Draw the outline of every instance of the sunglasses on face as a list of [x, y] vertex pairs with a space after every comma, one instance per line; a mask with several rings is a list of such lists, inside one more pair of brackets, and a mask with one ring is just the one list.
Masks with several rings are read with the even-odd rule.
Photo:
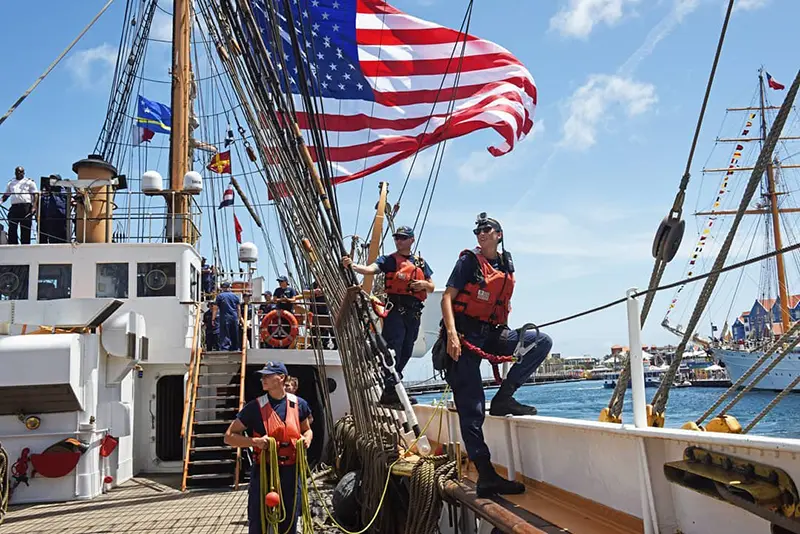
[[397, 235], [393, 236], [393, 237], [395, 241], [404, 241], [410, 239], [410, 237], [409, 236]]
[[474, 235], [478, 236], [482, 233], [489, 233], [491, 232], [495, 229], [489, 226], [483, 226], [485, 227], [480, 227], [473, 230]]

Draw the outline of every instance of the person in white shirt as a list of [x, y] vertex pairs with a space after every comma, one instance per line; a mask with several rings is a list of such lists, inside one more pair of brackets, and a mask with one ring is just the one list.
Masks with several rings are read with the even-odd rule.
[[[32, 223], [36, 213], [38, 190], [34, 181], [25, 177], [24, 167], [18, 166], [15, 170], [15, 178], [9, 182], [0, 202], [5, 202], [10, 196], [11, 200], [11, 206], [8, 212], [8, 220], [9, 224], [8, 239], [8, 244], [30, 244], [30, 240]], [[17, 230], [20, 226], [19, 239]]]

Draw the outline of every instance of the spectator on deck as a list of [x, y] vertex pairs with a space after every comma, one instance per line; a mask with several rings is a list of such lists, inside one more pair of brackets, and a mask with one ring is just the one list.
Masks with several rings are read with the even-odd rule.
[[8, 236], [9, 244], [30, 244], [32, 223], [36, 214], [38, 190], [34, 181], [29, 178], [25, 177], [25, 170], [21, 165], [15, 168], [15, 178], [9, 181], [5, 192], [0, 199], [0, 204], [11, 197], [11, 206], [8, 212], [9, 231]]
[[293, 312], [294, 304], [298, 294], [296, 290], [289, 285], [288, 278], [285, 276], [280, 276], [276, 279], [280, 286], [273, 291], [273, 300], [277, 303], [277, 308], [291, 312]]
[[[67, 210], [68, 196], [60, 185], [47, 185], [43, 188], [40, 200], [39, 243], [64, 243], [68, 242], [67, 235]], [[50, 179], [61, 180], [61, 175], [50, 175]]]

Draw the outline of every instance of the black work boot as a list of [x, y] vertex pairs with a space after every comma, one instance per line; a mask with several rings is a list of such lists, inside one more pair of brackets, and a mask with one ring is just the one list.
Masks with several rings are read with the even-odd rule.
[[501, 416], [510, 415], [514, 416], [531, 415], [537, 415], [537, 410], [535, 407], [522, 404], [514, 399], [513, 395], [517, 388], [511, 385], [508, 381], [504, 381], [491, 402], [490, 411], [490, 415], [497, 416]]
[[486, 460], [480, 460], [475, 462], [479, 474], [477, 484], [477, 496], [483, 498], [491, 497], [496, 494], [520, 494], [525, 492], [525, 487], [522, 483], [508, 480], [497, 474], [490, 461]]
[[379, 404], [386, 406], [390, 406], [394, 407], [401, 406], [400, 400], [393, 386], [385, 387], [379, 400]]
[[[386, 386], [379, 400], [379, 404], [387, 406], [402, 406], [402, 405], [394, 387], [395, 386]], [[411, 405], [415, 405], [419, 403], [415, 397], [409, 396], [409, 400]]]

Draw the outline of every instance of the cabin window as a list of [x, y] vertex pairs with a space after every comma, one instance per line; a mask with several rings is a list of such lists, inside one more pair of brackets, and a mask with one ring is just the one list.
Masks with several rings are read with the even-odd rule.
[[46, 300], [67, 299], [71, 297], [71, 290], [72, 268], [72, 264], [45, 264], [39, 266], [38, 285], [38, 301]]
[[172, 297], [176, 296], [176, 264], [173, 262], [162, 262], [158, 263], [137, 263], [137, 297]]
[[29, 278], [30, 265], [0, 265], [0, 300], [28, 300]]
[[110, 298], [125, 299], [129, 297], [129, 265], [126, 263], [99, 263], [96, 267], [96, 298]]
[[189, 292], [190, 298], [196, 302], [200, 302], [200, 273], [194, 265], [190, 265], [191, 272], [190, 281], [190, 290]]

